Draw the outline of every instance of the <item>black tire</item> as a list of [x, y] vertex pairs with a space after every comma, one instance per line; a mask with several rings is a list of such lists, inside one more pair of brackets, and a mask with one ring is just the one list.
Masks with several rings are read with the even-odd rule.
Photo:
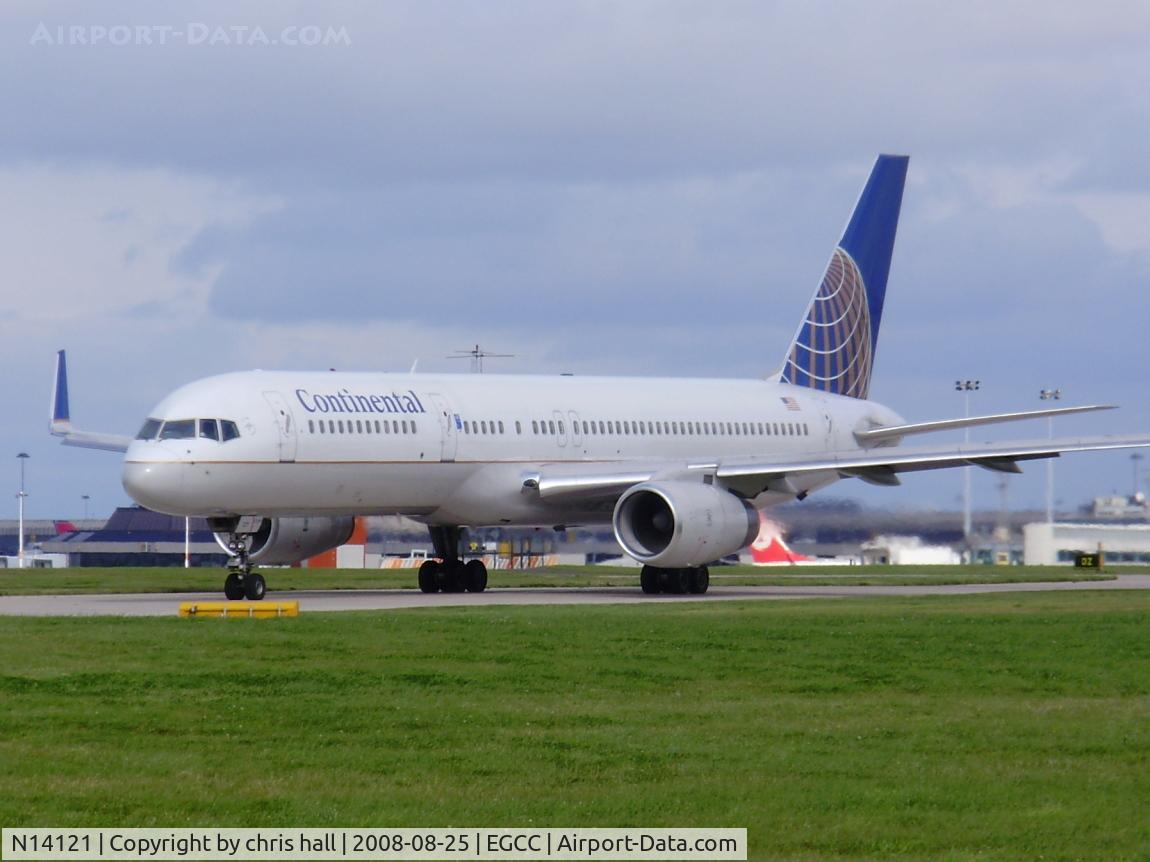
[[458, 560], [444, 563], [440, 571], [439, 582], [441, 589], [447, 593], [454, 593], [463, 592], [465, 588], [465, 569], [462, 561]]
[[698, 595], [706, 594], [709, 586], [709, 569], [705, 566], [701, 566], [690, 570], [691, 574], [690, 581], [690, 593]]
[[653, 567], [644, 565], [641, 570], [640, 581], [642, 592], [646, 594], [658, 594], [661, 590], [661, 581], [660, 572]]
[[244, 588], [242, 580], [238, 573], [233, 572], [228, 575], [225, 580], [224, 590], [225, 598], [230, 601], [236, 601], [243, 600], [245, 596]]
[[243, 582], [244, 596], [251, 601], [259, 601], [263, 599], [266, 593], [266, 583], [264, 578], [260, 574], [251, 573], [244, 577]]
[[472, 559], [467, 562], [464, 568], [464, 580], [467, 591], [478, 593], [485, 591], [488, 581], [488, 572], [484, 563], [480, 560], [476, 559]]
[[427, 560], [420, 567], [418, 575], [418, 581], [419, 589], [425, 593], [435, 593], [439, 591], [439, 575], [441, 567], [439, 562], [432, 560]]
[[691, 584], [691, 569], [670, 569], [668, 575], [668, 592], [679, 595], [688, 594]]

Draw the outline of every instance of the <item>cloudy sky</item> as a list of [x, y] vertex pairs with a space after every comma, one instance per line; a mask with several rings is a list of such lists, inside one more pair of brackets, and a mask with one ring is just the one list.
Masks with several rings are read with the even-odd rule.
[[[696, 2], [128, 3], [6, 2], [0, 8], [0, 361], [4, 365], [2, 442], [15, 495], [18, 451], [29, 452], [30, 515], [78, 517], [86, 493], [95, 515], [125, 502], [116, 455], [62, 448], [46, 432], [54, 351], [69, 349], [73, 417], [79, 427], [130, 434], [165, 392], [200, 375], [245, 368], [309, 368], [467, 370], [445, 356], [473, 344], [516, 355], [491, 367], [518, 373], [762, 376], [777, 367], [876, 152], [911, 153], [912, 159], [871, 395], [916, 421], [962, 414], [955, 377], [982, 379], [974, 411], [1038, 408], [1039, 388], [1061, 386], [1069, 403], [1119, 402], [1120, 412], [1057, 422], [1064, 434], [1150, 431], [1146, 345], [1150, 337], [1150, 111], [1150, 5], [1143, 2]], [[1059, 461], [1057, 495], [1070, 508], [1099, 493], [1129, 492], [1134, 477], [1129, 454], [1096, 454]], [[891, 505], [959, 506], [960, 476], [949, 472], [909, 478], [898, 491], [842, 483], [830, 493]], [[1011, 505], [1042, 506], [1045, 470], [1033, 467], [1010, 483]], [[976, 472], [976, 503], [996, 507], [995, 477]], [[1043, 423], [995, 433], [1044, 436]]]

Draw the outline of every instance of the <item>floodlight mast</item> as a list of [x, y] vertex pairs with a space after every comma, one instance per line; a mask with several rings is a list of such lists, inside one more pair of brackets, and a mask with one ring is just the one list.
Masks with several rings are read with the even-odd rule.
[[[1054, 459], [1048, 458], [1046, 465], [1046, 519], [1048, 524], [1054, 524], [1054, 493], [1053, 489]], [[1039, 395], [1040, 399], [1044, 401], [1051, 400], [1060, 400], [1062, 395], [1060, 387], [1053, 389], [1041, 389]], [[1053, 417], [1048, 417], [1048, 437], [1053, 441]]]
[[[969, 465], [962, 468], [964, 480], [963, 491], [964, 516], [963, 523], [963, 534], [969, 552], [972, 529], [971, 494], [971, 473], [972, 469]], [[970, 393], [980, 389], [980, 380], [955, 380], [955, 390], [963, 393], [964, 397], [965, 417], [970, 418]], [[969, 444], [970, 440], [970, 431], [969, 426], [964, 429], [964, 443]]]
[[18, 499], [18, 568], [25, 568], [24, 509], [24, 502], [27, 495], [25, 488], [25, 463], [30, 456], [26, 452], [21, 452], [16, 456], [20, 465], [20, 488], [17, 495]]

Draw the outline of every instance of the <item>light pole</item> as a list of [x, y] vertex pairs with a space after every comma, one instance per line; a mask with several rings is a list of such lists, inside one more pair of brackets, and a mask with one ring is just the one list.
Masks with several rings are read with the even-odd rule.
[[[1054, 459], [1048, 457], [1046, 465], [1046, 477], [1047, 481], [1046, 494], [1046, 507], [1047, 523], [1054, 524], [1054, 493], [1053, 489]], [[1055, 400], [1061, 400], [1061, 389], [1042, 389], [1039, 396], [1042, 401]], [[1053, 441], [1053, 416], [1048, 416], [1048, 437]]]
[[[963, 467], [964, 481], [963, 491], [964, 511], [963, 530], [965, 539], [969, 547], [972, 530], [971, 495], [971, 469], [970, 465]], [[955, 390], [964, 393], [965, 418], [970, 418], [970, 393], [980, 389], [980, 380], [955, 380]], [[970, 444], [970, 432], [968, 426], [964, 430], [964, 444]]]
[[24, 519], [24, 500], [27, 495], [25, 491], [25, 463], [30, 456], [24, 452], [20, 452], [17, 456], [20, 466], [20, 489], [18, 495], [18, 528], [19, 532], [18, 543], [18, 568], [24, 568], [25, 558]]
[[81, 498], [83, 502], [83, 518], [85, 521], [88, 520], [89, 512], [89, 507], [90, 495], [86, 494], [82, 494]]

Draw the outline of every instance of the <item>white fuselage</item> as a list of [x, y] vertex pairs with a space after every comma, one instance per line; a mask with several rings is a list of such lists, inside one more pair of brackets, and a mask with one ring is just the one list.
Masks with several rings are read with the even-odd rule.
[[[718, 463], [750, 457], [791, 457], [857, 449], [854, 430], [902, 422], [894, 412], [875, 403], [767, 381], [725, 379], [619, 378], [254, 371], [201, 379], [175, 391], [157, 406], [150, 417], [165, 424], [133, 442], [125, 455], [123, 485], [141, 505], [171, 514], [205, 516], [239, 515], [404, 514], [437, 524], [546, 524], [607, 522], [611, 508], [567, 498], [561, 505], [524, 493], [524, 477], [538, 470], [608, 470], [612, 462], [667, 464]], [[811, 474], [796, 491], [809, 492], [837, 480], [837, 473]], [[793, 498], [794, 492], [756, 496], [757, 507]], [[233, 422], [239, 437], [220, 440], [223, 422]], [[189, 437], [187, 420], [200, 420]]]

